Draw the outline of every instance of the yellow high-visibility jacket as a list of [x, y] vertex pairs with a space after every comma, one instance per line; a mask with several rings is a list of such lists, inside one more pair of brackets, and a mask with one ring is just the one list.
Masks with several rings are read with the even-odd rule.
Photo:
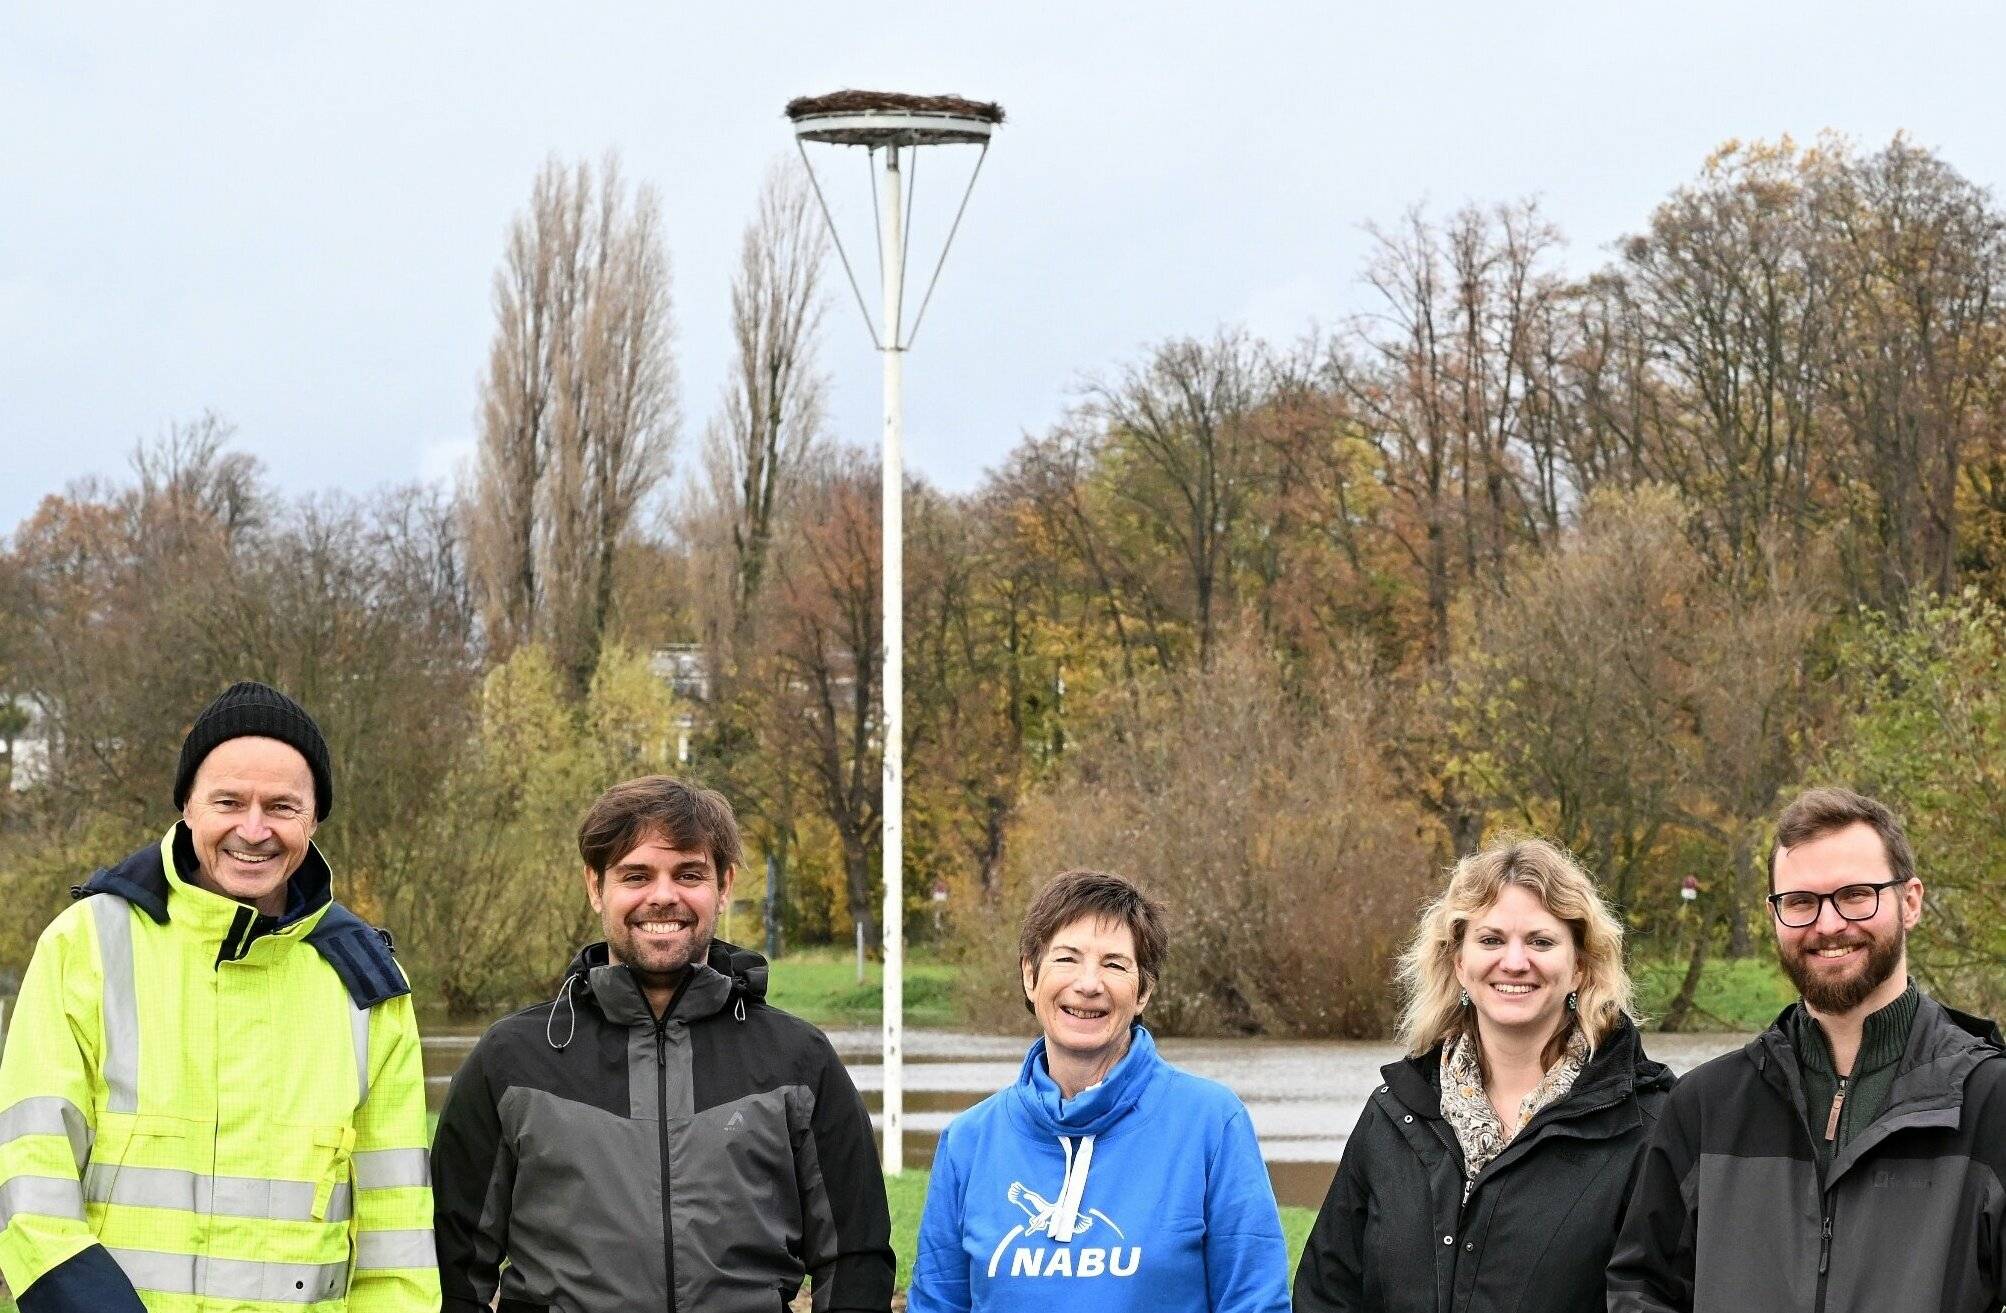
[[288, 912], [275, 920], [188, 882], [196, 867], [186, 828], [178, 823], [159, 844], [92, 878], [41, 936], [19, 993], [0, 1062], [0, 1272], [25, 1313], [297, 1313], [434, 1313], [441, 1304], [433, 1247], [423, 1066], [408, 985], [379, 934], [330, 898], [330, 869], [316, 848], [292, 877]]

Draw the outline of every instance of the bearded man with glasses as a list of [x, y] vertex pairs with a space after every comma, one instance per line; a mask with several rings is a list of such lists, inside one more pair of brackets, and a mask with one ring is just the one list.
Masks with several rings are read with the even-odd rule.
[[1805, 792], [1780, 817], [1771, 856], [1770, 909], [1781, 963], [1803, 998], [1746, 1047], [1697, 1067], [1673, 1091], [1646, 1154], [1609, 1269], [1609, 1313], [1727, 1310], [1940, 1310], [1945, 1313], [1996, 1313], [2006, 1301], [2006, 1043], [1995, 1023], [1958, 1012], [1920, 994], [1908, 977], [1907, 936], [1923, 914], [1923, 888], [1902, 822], [1886, 805], [1849, 790], [1830, 788]]

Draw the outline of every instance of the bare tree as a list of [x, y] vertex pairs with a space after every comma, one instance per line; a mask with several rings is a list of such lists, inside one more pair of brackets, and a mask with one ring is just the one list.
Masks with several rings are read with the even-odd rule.
[[1867, 159], [1853, 158], [1832, 143], [1809, 162], [1818, 258], [1828, 266], [1834, 285], [1834, 328], [1825, 389], [1854, 458], [1842, 463], [1841, 481], [1863, 487], [1873, 511], [1857, 574], [1873, 576], [1862, 592], [1883, 609], [1904, 611], [1916, 591], [1949, 592], [1956, 583], [1960, 487], [1971, 451], [1997, 432], [1999, 391], [2006, 381], [1999, 344], [2006, 325], [2006, 223], [1984, 192], [1931, 153], [1900, 138]]
[[1675, 403], [1655, 413], [1662, 423], [1644, 437], [1649, 475], [1678, 489], [1697, 513], [1690, 528], [1715, 573], [1735, 586], [1761, 585], [1770, 546], [1801, 550], [1810, 525], [1818, 364], [1828, 326], [1828, 287], [1824, 270], [1808, 253], [1804, 195], [1795, 148], [1787, 140], [1778, 145], [1730, 143], [1710, 158], [1698, 182], [1678, 189], [1653, 214], [1648, 232], [1624, 245], [1625, 288], [1652, 355], [1654, 372]]
[[495, 287], [496, 331], [482, 388], [480, 457], [469, 511], [472, 558], [490, 642], [498, 654], [535, 637], [549, 641], [575, 694], [582, 694], [613, 616], [615, 555], [642, 502], [663, 478], [678, 418], [677, 378], [673, 360], [669, 271], [655, 193], [645, 186], [631, 199], [611, 156], [596, 177], [586, 164], [567, 170], [553, 160], [539, 173], [527, 211], [516, 218]]
[[1201, 665], [1209, 664], [1214, 641], [1230, 600], [1233, 541], [1253, 505], [1263, 451], [1249, 422], [1260, 398], [1263, 366], [1259, 347], [1241, 332], [1221, 332], [1211, 340], [1179, 339], [1158, 345], [1143, 365], [1128, 367], [1116, 381], [1094, 385], [1090, 396], [1125, 475], [1115, 482], [1116, 494], [1133, 504], [1145, 534], [1162, 538], [1180, 560], [1189, 590], [1189, 613]]
[[881, 851], [882, 745], [879, 502], [878, 480], [859, 450], [841, 447], [804, 480], [802, 514], [793, 518], [776, 574], [773, 650], [779, 668], [773, 695], [765, 700], [764, 746], [768, 752], [806, 763], [815, 800], [840, 839], [850, 916], [870, 944], [878, 943], [876, 856]]
[[825, 304], [819, 287], [829, 241], [803, 174], [790, 160], [778, 160], [768, 170], [755, 215], [742, 236], [739, 268], [731, 286], [731, 317], [734, 351], [721, 414], [707, 432], [707, 459], [714, 497], [730, 511], [732, 570], [730, 630], [734, 652], [743, 646], [765, 576], [784, 495], [803, 455], [821, 434], [827, 381], [816, 370], [818, 336]]
[[1474, 851], [1482, 834], [1483, 813], [1456, 761], [1465, 752], [1445, 711], [1456, 699], [1454, 604], [1468, 582], [1486, 585], [1467, 592], [1476, 619], [1504, 582], [1511, 547], [1551, 536], [1561, 517], [1561, 491], [1540, 485], [1539, 474], [1552, 481], [1560, 443], [1550, 426], [1558, 381], [1533, 374], [1556, 357], [1540, 340], [1555, 327], [1554, 306], [1566, 289], [1547, 266], [1560, 237], [1529, 203], [1490, 210], [1464, 209], [1442, 225], [1413, 210], [1395, 232], [1373, 231], [1378, 245], [1364, 276], [1380, 302], [1375, 312], [1355, 319], [1329, 355], [1330, 381], [1376, 451], [1390, 510], [1382, 528], [1419, 574], [1426, 612], [1421, 646], [1426, 686], [1416, 709], [1418, 723], [1442, 730], [1409, 735], [1404, 752], [1407, 773], [1459, 853]]

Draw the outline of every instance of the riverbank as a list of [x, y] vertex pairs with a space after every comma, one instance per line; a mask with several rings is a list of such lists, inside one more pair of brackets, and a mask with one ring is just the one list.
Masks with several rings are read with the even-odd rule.
[[[1713, 958], [1706, 962], [1693, 999], [1692, 1030], [1756, 1033], [1766, 1029], [1783, 1009], [1796, 1000], [1797, 994], [1766, 942], [1755, 955], [1740, 959]], [[1646, 1019], [1646, 1029], [1655, 1029], [1681, 988], [1689, 963], [1679, 959], [1646, 959], [1630, 963], [1638, 1010]]]
[[[770, 966], [768, 1001], [823, 1028], [873, 1026], [881, 1021], [881, 962], [867, 961], [860, 984], [853, 952], [828, 946], [794, 950]], [[1766, 945], [1762, 951], [1743, 959], [1713, 958], [1704, 964], [1693, 1004], [1692, 1030], [1754, 1033], [1765, 1029], [1798, 995]], [[905, 1022], [915, 1028], [968, 1029], [956, 1000], [959, 967], [921, 952], [908, 958], [905, 976]], [[1688, 964], [1683, 957], [1642, 958], [1631, 962], [1637, 1005], [1650, 1029], [1664, 1016], [1683, 983]]]
[[[882, 962], [867, 959], [860, 982], [854, 951], [825, 947], [794, 949], [769, 965], [768, 1002], [823, 1028], [879, 1025], [882, 1017]], [[961, 1023], [953, 997], [957, 967], [923, 954], [909, 954], [904, 971], [904, 1023], [914, 1027], [955, 1028]]]
[[[882, 963], [867, 959], [860, 976], [854, 950], [833, 946], [813, 946], [791, 950], [769, 965], [768, 1002], [824, 1029], [877, 1027], [881, 1021]], [[1694, 1001], [1692, 1030], [1754, 1033], [1765, 1029], [1797, 995], [1770, 952], [1738, 960], [1715, 958], [1705, 963]], [[908, 956], [905, 971], [905, 1025], [916, 1029], [973, 1030], [958, 1000], [961, 968], [922, 949]], [[1637, 1006], [1650, 1030], [1664, 1016], [1683, 983], [1688, 963], [1681, 957], [1640, 958], [1631, 962]], [[425, 1033], [462, 1028], [468, 1023], [440, 1014], [421, 1017]]]

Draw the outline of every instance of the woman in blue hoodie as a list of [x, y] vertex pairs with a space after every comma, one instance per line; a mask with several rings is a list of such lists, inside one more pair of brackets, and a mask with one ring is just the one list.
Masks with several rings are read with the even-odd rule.
[[1273, 1193], [1246, 1110], [1227, 1088], [1178, 1070], [1160, 1058], [1149, 1031], [1136, 1022], [1156, 983], [1167, 940], [1160, 907], [1123, 876], [1075, 870], [1058, 876], [1032, 901], [1019, 938], [1023, 994], [1045, 1034], [1031, 1046], [1016, 1082], [954, 1119], [936, 1149], [908, 1301], [909, 1313], [1082, 1309], [1108, 1313], [1286, 1313], [1289, 1303], [1286, 1250]]

